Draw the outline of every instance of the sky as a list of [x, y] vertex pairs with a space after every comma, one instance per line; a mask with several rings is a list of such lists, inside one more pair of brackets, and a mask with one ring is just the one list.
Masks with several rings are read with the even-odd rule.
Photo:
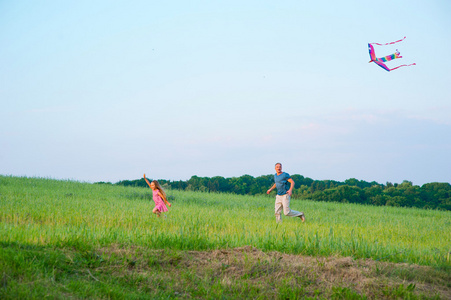
[[[351, 178], [368, 181], [400, 183], [406, 179], [416, 185], [434, 182], [451, 182], [451, 0], [421, 0], [374, 1], [354, 0], [332, 1], [62, 1], [22, 1], [0, 0], [0, 175], [39, 177], [87, 182], [114, 182], [141, 178], [144, 173], [152, 179], [187, 180], [194, 175], [205, 177], [237, 177], [247, 174], [255, 177], [274, 173], [274, 164], [281, 161], [284, 171], [318, 180], [345, 180]], [[394, 53], [397, 48], [403, 57], [386, 63], [391, 68], [404, 64], [417, 64], [388, 72], [369, 61], [368, 43], [389, 43], [405, 37], [404, 41], [391, 45], [374, 47], [378, 57]]]

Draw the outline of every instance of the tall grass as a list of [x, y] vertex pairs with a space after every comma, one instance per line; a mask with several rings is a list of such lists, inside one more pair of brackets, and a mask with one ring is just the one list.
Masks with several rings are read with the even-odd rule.
[[390, 207], [378, 207], [349, 204], [318, 202], [303, 200], [292, 200], [291, 208], [305, 212], [307, 223], [301, 223], [299, 219], [284, 217], [282, 224], [276, 224], [274, 214], [274, 196], [245, 196], [169, 190], [167, 193], [173, 204], [168, 213], [159, 218], [152, 214], [153, 203], [150, 189], [94, 184], [47, 179], [0, 176], [0, 242], [28, 245], [45, 245], [55, 247], [73, 247], [79, 249], [88, 249], [108, 246], [113, 244], [142, 246], [155, 249], [170, 248], [184, 250], [204, 250], [251, 245], [266, 251], [279, 251], [288, 253], [326, 256], [339, 255], [378, 260], [450, 267], [451, 237], [451, 212]]

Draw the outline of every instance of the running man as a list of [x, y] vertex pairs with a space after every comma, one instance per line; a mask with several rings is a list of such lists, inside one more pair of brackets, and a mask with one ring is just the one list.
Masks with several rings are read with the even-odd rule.
[[274, 177], [275, 184], [267, 191], [267, 194], [271, 194], [269, 193], [277, 187], [277, 192], [275, 204], [275, 210], [276, 222], [278, 223], [282, 222], [281, 212], [283, 212], [285, 216], [294, 217], [299, 217], [305, 223], [305, 217], [303, 212], [299, 212], [294, 210], [291, 210], [289, 206], [293, 188], [294, 188], [295, 184], [293, 180], [288, 173], [282, 172], [282, 163], [276, 163], [275, 166], [276, 173]]

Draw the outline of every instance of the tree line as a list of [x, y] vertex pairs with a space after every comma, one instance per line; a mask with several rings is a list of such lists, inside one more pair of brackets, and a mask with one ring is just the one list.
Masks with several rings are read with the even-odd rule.
[[[296, 174], [291, 176], [295, 183], [295, 187], [292, 198], [299, 198], [330, 202], [355, 203], [382, 206], [414, 207], [428, 209], [451, 210], [451, 185], [447, 183], [428, 183], [421, 186], [414, 185], [409, 181], [404, 181], [400, 184], [387, 182], [386, 184], [381, 184], [374, 181], [368, 182], [351, 178], [343, 182], [331, 180], [316, 180]], [[211, 177], [203, 177], [193, 176], [187, 181], [175, 181], [159, 179], [159, 183], [165, 188], [189, 191], [194, 191], [228, 193], [243, 195], [257, 195], [264, 194], [274, 182], [274, 175], [266, 175], [255, 177], [248, 175], [237, 177], [226, 178], [219, 176]], [[142, 187], [148, 187], [144, 179], [118, 181], [115, 185]]]

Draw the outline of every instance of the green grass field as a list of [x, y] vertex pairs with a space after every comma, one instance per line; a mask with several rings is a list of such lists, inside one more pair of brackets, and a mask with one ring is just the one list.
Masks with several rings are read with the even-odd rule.
[[[297, 218], [283, 218], [283, 223], [276, 224], [274, 214], [274, 196], [243, 196], [167, 190], [172, 206], [160, 219], [151, 213], [154, 206], [149, 189], [94, 184], [46, 179], [0, 176], [0, 235], [1, 251], [0, 298], [33, 298], [47, 295], [52, 298], [64, 298], [68, 296], [80, 298], [215, 298], [222, 295], [228, 298], [279, 298], [281, 291], [271, 294], [263, 287], [254, 291], [251, 284], [245, 289], [238, 281], [232, 286], [219, 282], [198, 282], [189, 295], [181, 291], [188, 289], [196, 277], [196, 271], [183, 275], [170, 286], [150, 291], [144, 287], [155, 274], [151, 272], [152, 266], [157, 266], [159, 276], [173, 282], [167, 270], [176, 267], [195, 251], [226, 251], [249, 246], [268, 255], [272, 253], [316, 257], [316, 261], [333, 257], [350, 257], [354, 262], [369, 259], [375, 262], [413, 264], [439, 272], [441, 280], [451, 279], [451, 212], [389, 207], [379, 207], [334, 203], [324, 203], [293, 199], [290, 207], [304, 212], [307, 219], [304, 224]], [[326, 291], [309, 289], [304, 282], [302, 291], [287, 289], [287, 298], [328, 297], [332, 296], [359, 299], [366, 296], [349, 287], [332, 286]], [[143, 264], [135, 285], [118, 281], [119, 288], [102, 268], [114, 274], [119, 265], [127, 270]], [[391, 291], [388, 287], [385, 295], [416, 295], [401, 283]], [[265, 255], [268, 268], [276, 264]], [[36, 287], [38, 280], [44, 282], [42, 291]], [[295, 280], [296, 276], [286, 275], [287, 280]], [[449, 290], [450, 285], [446, 283], [442, 289]], [[365, 295], [375, 295], [374, 289]], [[204, 292], [198, 290], [198, 286], [203, 286]], [[428, 296], [438, 297], [440, 293]], [[251, 294], [244, 294], [249, 289]]]

